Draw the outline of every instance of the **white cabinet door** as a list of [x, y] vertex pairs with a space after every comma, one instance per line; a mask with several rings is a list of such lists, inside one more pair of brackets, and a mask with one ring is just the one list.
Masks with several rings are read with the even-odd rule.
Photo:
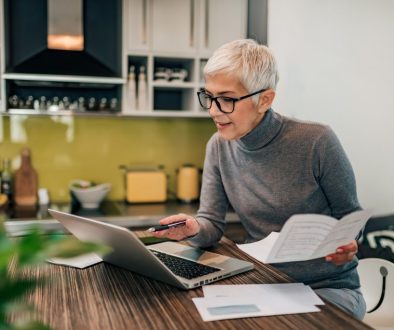
[[247, 22], [248, 0], [201, 0], [200, 5], [199, 36], [199, 48], [201, 53], [209, 56], [216, 48], [229, 41], [244, 38], [247, 36]]
[[193, 52], [197, 49], [196, 44], [196, 37], [197, 33], [196, 26], [196, 18], [197, 0], [152, 0], [152, 51], [177, 52]]
[[150, 34], [150, 26], [151, 22], [149, 12], [150, 14], [151, 0], [125, 0], [124, 4], [126, 15], [125, 20], [127, 47], [129, 51], [141, 50], [145, 51], [149, 50], [150, 46], [149, 38]]

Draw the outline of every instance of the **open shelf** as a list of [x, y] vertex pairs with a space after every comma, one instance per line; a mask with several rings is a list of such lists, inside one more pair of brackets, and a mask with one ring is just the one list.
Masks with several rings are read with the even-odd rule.
[[15, 80], [36, 81], [40, 81], [63, 82], [75, 82], [85, 83], [108, 84], [124, 84], [127, 80], [123, 78], [113, 77], [105, 77], [83, 76], [75, 76], [57, 75], [35, 74], [11, 73], [5, 73], [2, 77], [7, 80]]

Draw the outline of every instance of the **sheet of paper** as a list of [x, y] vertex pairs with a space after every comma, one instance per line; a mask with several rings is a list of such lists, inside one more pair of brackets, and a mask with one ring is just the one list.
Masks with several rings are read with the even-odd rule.
[[257, 300], [250, 297], [246, 298], [222, 297], [205, 297], [203, 298], [194, 298], [192, 299], [203, 320], [206, 321], [252, 317], [278, 315], [302, 313], [315, 312], [321, 311], [320, 309], [313, 305], [304, 305], [303, 302], [298, 301], [297, 303], [290, 301], [285, 303], [281, 302], [280, 304], [270, 301], [263, 302], [261, 299]]
[[266, 263], [267, 258], [275, 243], [279, 236], [279, 232], [271, 232], [267, 237], [259, 241], [251, 243], [241, 244], [237, 244], [238, 248], [239, 248], [246, 253], [258, 260], [262, 262]]
[[277, 240], [271, 250], [266, 260], [267, 263], [281, 262], [300, 261], [310, 259], [317, 249], [333, 228], [337, 220], [325, 215], [309, 214], [293, 215], [284, 225]]
[[366, 223], [372, 214], [372, 210], [363, 210], [354, 212], [338, 220], [328, 216], [316, 214], [301, 214], [292, 216], [285, 224], [279, 234], [269, 235], [264, 239], [253, 243], [236, 245], [242, 250], [256, 259], [265, 263], [272, 263], [300, 261], [323, 257], [334, 252], [340, 246], [350, 243], [357, 235]]
[[213, 285], [203, 286], [204, 297], [218, 297], [216, 298], [224, 297], [245, 298], [252, 297], [262, 301], [267, 300], [271, 301], [273, 300], [279, 304], [282, 302], [286, 303], [288, 301], [297, 302], [301, 301], [305, 304], [310, 305], [324, 305], [324, 303], [317, 294], [313, 291], [311, 287], [303, 284], [304, 283], [278, 283], [274, 284], [251, 284], [229, 285]]
[[348, 244], [350, 242], [349, 237], [355, 238], [360, 231], [362, 227], [364, 227], [368, 220], [372, 215], [372, 210], [363, 210], [361, 211], [354, 212], [344, 217], [339, 221], [338, 220], [336, 224], [333, 229], [323, 242], [320, 245], [317, 251], [316, 250], [312, 257], [315, 258], [322, 257], [335, 251], [337, 247]]
[[78, 268], [85, 268], [103, 261], [97, 254], [91, 253], [87, 253], [89, 254], [84, 254], [76, 257], [70, 258], [53, 258], [46, 260], [50, 263], [73, 267]]

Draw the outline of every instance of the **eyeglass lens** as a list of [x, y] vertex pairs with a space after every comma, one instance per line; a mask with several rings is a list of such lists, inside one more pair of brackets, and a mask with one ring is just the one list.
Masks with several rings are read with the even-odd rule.
[[212, 107], [212, 102], [215, 102], [221, 112], [232, 112], [234, 108], [234, 99], [227, 97], [213, 97], [203, 92], [201, 92], [197, 95], [199, 96], [199, 101], [201, 105], [204, 109], [208, 110]]

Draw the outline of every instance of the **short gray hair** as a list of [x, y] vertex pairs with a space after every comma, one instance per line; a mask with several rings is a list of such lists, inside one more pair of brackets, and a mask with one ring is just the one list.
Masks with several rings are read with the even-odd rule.
[[[242, 85], [251, 93], [260, 89], [271, 89], [275, 90], [279, 79], [276, 60], [274, 56], [268, 47], [259, 44], [255, 41], [251, 39], [240, 39], [224, 44], [215, 51], [208, 61], [203, 71], [204, 76], [212, 76], [218, 73], [226, 73], [238, 78]], [[255, 102], [258, 100], [258, 95], [256, 95]]]

